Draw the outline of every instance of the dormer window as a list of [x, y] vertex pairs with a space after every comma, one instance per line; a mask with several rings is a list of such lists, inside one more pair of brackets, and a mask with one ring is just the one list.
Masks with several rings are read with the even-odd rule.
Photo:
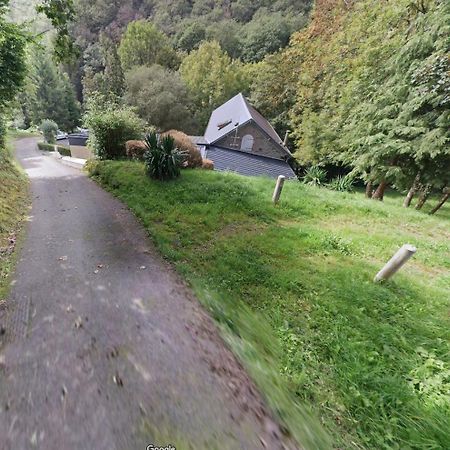
[[232, 123], [232, 119], [229, 120], [218, 124], [217, 127], [219, 131], [226, 127]]

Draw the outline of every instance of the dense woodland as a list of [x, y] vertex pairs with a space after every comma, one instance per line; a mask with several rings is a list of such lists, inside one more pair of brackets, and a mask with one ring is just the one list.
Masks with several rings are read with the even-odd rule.
[[[163, 131], [173, 128], [201, 135], [212, 110], [238, 92], [244, 92], [273, 123], [281, 135], [290, 130], [290, 145], [298, 165], [330, 168], [366, 184], [368, 196], [381, 200], [387, 187], [394, 187], [408, 195], [404, 206], [409, 205], [415, 194], [420, 194], [418, 209], [433, 190], [447, 198], [450, 161], [450, 64], [449, 60], [450, 4], [442, 0], [406, 0], [375, 2], [371, 0], [317, 0], [314, 5], [308, 0], [251, 1], [247, 0], [185, 1], [134, 0], [130, 1], [76, 0], [67, 36], [57, 42], [60, 47], [73, 42], [71, 57], [56, 65], [51, 56], [54, 32], [46, 33], [51, 23], [43, 16], [29, 24], [36, 34], [44, 36], [27, 55], [28, 75], [13, 109], [16, 125], [27, 127], [49, 117], [67, 131], [82, 123], [82, 116], [94, 103], [131, 108], [147, 125]], [[34, 16], [32, 3], [14, 0], [9, 17], [15, 21]]]

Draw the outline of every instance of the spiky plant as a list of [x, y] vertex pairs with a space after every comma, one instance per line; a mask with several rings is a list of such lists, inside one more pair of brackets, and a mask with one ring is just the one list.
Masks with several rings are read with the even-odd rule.
[[170, 136], [161, 137], [156, 132], [151, 132], [146, 137], [145, 142], [147, 150], [144, 156], [145, 164], [147, 173], [151, 178], [159, 180], [168, 180], [176, 178], [180, 175], [181, 167], [184, 160], [184, 154], [176, 147], [174, 139]]

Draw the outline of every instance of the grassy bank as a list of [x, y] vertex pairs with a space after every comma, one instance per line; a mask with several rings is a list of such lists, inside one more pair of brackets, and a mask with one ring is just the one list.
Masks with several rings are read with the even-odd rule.
[[[326, 439], [299, 405], [308, 405], [320, 419], [336, 448], [406, 448], [427, 449], [450, 448], [450, 391], [448, 298], [450, 291], [450, 210], [447, 204], [437, 217], [401, 208], [400, 197], [387, 198], [384, 204], [364, 199], [362, 193], [348, 194], [288, 183], [280, 207], [274, 208], [270, 202], [274, 181], [197, 171], [185, 171], [179, 180], [167, 183], [151, 182], [144, 176], [142, 164], [125, 162], [102, 162], [94, 170], [97, 180], [130, 206], [146, 227], [161, 251], [189, 281], [220, 326], [226, 340], [240, 357], [276, 412], [289, 430], [308, 448], [326, 448]], [[417, 256], [392, 281], [377, 285], [372, 282], [374, 275], [398, 247], [407, 242], [418, 246]]]
[[26, 178], [21, 172], [13, 161], [10, 148], [0, 148], [0, 301], [4, 300], [8, 289], [8, 278], [13, 264], [16, 239], [26, 213], [27, 201], [27, 182]]

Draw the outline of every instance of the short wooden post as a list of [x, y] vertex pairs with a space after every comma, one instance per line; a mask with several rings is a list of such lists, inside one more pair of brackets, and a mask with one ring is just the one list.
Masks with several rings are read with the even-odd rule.
[[279, 202], [283, 188], [286, 176], [280, 175], [278, 178], [274, 192], [272, 199], [274, 204], [276, 205]]
[[417, 249], [413, 246], [409, 244], [405, 244], [396, 253], [376, 276], [373, 282], [378, 282], [389, 279], [416, 253]]

